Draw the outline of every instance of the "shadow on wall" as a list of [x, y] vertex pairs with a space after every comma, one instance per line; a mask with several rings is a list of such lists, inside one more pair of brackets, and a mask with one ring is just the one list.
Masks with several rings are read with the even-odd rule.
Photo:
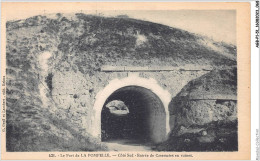
[[238, 151], [237, 128], [237, 102], [236, 98], [237, 94], [237, 70], [235, 68], [228, 70], [215, 70], [189, 82], [171, 101], [169, 105], [170, 119], [171, 132], [167, 141], [161, 144], [157, 148], [157, 150], [168, 151], [176, 150], [177, 151]]
[[[160, 142], [164, 140], [166, 136], [166, 116], [165, 112], [164, 107], [160, 99], [150, 90], [142, 87], [136, 86], [128, 86], [119, 89], [112, 94], [106, 101], [103, 107], [101, 114], [101, 119], [102, 141], [108, 141], [121, 139], [126, 140], [131, 140], [135, 142], [144, 143], [150, 142], [151, 143], [156, 143]], [[129, 113], [122, 115], [116, 115], [112, 113], [106, 106], [109, 102], [119, 100], [125, 103], [129, 110]]]

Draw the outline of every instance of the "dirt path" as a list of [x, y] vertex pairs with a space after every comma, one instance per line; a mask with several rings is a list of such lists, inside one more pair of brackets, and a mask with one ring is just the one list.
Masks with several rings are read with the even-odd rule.
[[147, 145], [145, 145], [138, 143], [133, 143], [128, 141], [130, 140], [118, 140], [114, 141], [104, 142], [107, 146], [110, 151], [152, 151], [151, 147]]

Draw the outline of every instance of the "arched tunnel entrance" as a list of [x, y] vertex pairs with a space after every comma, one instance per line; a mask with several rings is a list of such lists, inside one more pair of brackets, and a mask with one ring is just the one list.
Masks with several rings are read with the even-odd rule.
[[[157, 143], [163, 141], [166, 136], [166, 114], [164, 106], [160, 98], [149, 89], [143, 87], [137, 86], [127, 86], [119, 89], [112, 93], [106, 100], [103, 106], [101, 113], [101, 141], [122, 140], [126, 140], [129, 142], [133, 142], [141, 144], [153, 143]], [[123, 102], [126, 108], [120, 110], [126, 110], [121, 114], [116, 114], [111, 111], [112, 110], [106, 106], [113, 101], [118, 101]], [[116, 107], [115, 111], [120, 109]]]

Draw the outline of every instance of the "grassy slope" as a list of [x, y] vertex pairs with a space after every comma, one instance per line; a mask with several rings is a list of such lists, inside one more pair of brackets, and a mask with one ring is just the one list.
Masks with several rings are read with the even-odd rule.
[[[202, 126], [195, 125], [189, 128], [198, 129], [204, 129], [198, 132], [185, 133], [181, 135], [175, 136], [170, 136], [168, 140], [156, 146], [155, 146], [154, 150], [161, 151], [193, 151], [197, 152], [208, 151], [236, 151], [238, 150], [238, 146], [237, 121], [232, 122], [216, 121], [204, 125]], [[207, 136], [203, 136], [201, 131], [203, 131], [204, 130], [208, 131], [207, 132]]]
[[[100, 143], [89, 135], [81, 133], [79, 130], [74, 128], [70, 120], [62, 120], [56, 115], [51, 112], [51, 108], [56, 108], [54, 104], [50, 104], [46, 105], [47, 102], [43, 103], [40, 96], [39, 86], [43, 84], [40, 80], [40, 73], [41, 71], [39, 63], [37, 59], [38, 54], [48, 49], [50, 51], [55, 51], [58, 40], [57, 36], [41, 32], [45, 25], [40, 26], [36, 25], [31, 25], [33, 26], [21, 27], [18, 29], [11, 29], [7, 28], [7, 51], [6, 55], [7, 59], [7, 128], [7, 151], [92, 151], [105, 150]], [[24, 24], [30, 24], [30, 20], [26, 20]]]
[[[51, 35], [54, 39], [58, 40], [56, 58], [59, 58], [56, 63], [55, 69], [66, 68], [67, 61], [70, 62], [83, 73], [91, 73], [99, 70], [100, 66], [104, 65], [139, 65], [143, 66], [150, 65], [162, 65], [180, 66], [189, 64], [198, 65], [208, 65], [218, 68], [226, 66], [236, 65], [236, 61], [229, 58], [224, 55], [229, 55], [236, 56], [236, 46], [215, 42], [207, 38], [195, 35], [186, 31], [154, 23], [126, 18], [107, 18], [95, 16], [91, 16], [82, 14], [77, 14], [72, 18], [67, 18], [60, 15], [53, 19], [38, 16], [30, 18], [30, 26], [40, 26], [39, 36], [46, 34]], [[9, 22], [7, 27], [10, 31], [17, 27], [17, 22]], [[144, 37], [144, 41], [137, 43], [138, 34]], [[42, 51], [48, 50], [48, 46], [41, 46]], [[215, 48], [212, 48], [205, 43], [211, 42]], [[24, 22], [20, 22], [21, 26], [26, 26]], [[221, 47], [218, 51], [215, 49]]]

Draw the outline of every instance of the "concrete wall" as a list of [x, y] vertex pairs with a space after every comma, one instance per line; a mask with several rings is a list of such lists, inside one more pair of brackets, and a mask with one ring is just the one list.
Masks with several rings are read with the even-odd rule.
[[172, 98], [190, 81], [208, 72], [209, 71], [172, 71], [150, 72], [97, 72], [92, 76], [91, 76], [70, 70], [66, 72], [51, 71], [53, 75], [52, 82], [53, 88], [51, 92], [53, 103], [54, 101], [57, 108], [56, 114], [61, 118], [70, 118], [73, 124], [80, 130], [91, 134], [96, 137], [101, 138], [101, 125], [100, 120], [102, 107], [108, 97], [116, 90], [125, 86], [134, 85], [144, 87], [153, 91], [163, 102], [166, 114], [166, 129], [167, 133], [170, 132], [169, 119], [169, 113], [168, 106]]

